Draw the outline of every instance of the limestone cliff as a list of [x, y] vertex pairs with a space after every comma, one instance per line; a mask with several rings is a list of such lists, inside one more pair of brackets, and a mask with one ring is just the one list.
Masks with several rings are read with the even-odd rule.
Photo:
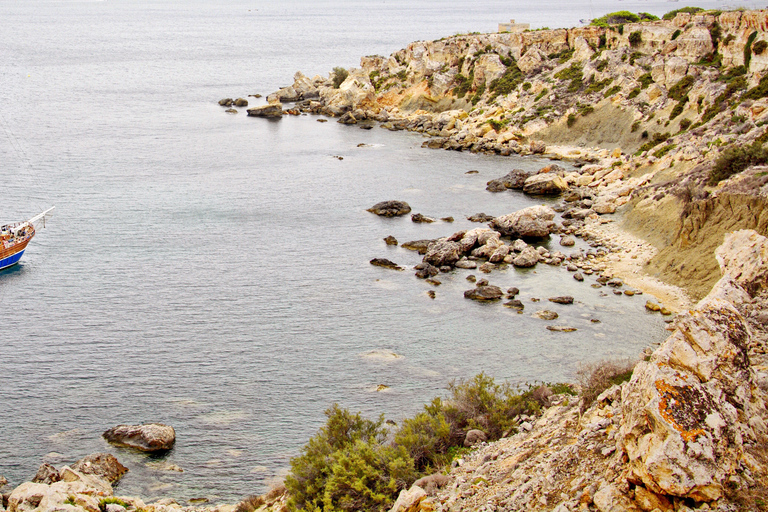
[[[426, 147], [496, 153], [501, 155], [539, 153], [572, 161], [577, 165], [591, 163], [619, 169], [625, 178], [645, 182], [631, 191], [631, 206], [622, 210], [627, 228], [652, 241], [661, 250], [647, 270], [669, 282], [688, 288], [694, 297], [702, 298], [716, 280], [717, 268], [711, 251], [722, 242], [723, 234], [733, 229], [754, 228], [766, 235], [763, 219], [764, 201], [744, 187], [735, 195], [707, 182], [708, 173], [717, 157], [729, 147], [765, 140], [768, 116], [768, 50], [768, 11], [736, 11], [719, 13], [678, 14], [673, 20], [625, 24], [622, 29], [593, 27], [491, 34], [459, 35], [438, 40], [415, 42], [389, 56], [362, 57], [360, 66], [336, 89], [329, 77], [308, 78], [297, 72], [294, 85], [271, 95], [271, 100], [299, 101], [296, 109], [338, 117], [348, 124], [379, 122], [384, 128], [413, 130], [431, 136]], [[722, 214], [732, 207], [734, 215]]]

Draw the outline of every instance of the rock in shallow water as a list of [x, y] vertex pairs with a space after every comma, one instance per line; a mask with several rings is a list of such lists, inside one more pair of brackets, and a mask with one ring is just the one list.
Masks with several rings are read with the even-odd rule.
[[464, 292], [464, 297], [470, 299], [480, 301], [491, 301], [498, 300], [504, 296], [503, 292], [499, 287], [492, 285], [488, 285], [484, 286], [480, 286]]
[[391, 200], [389, 201], [383, 201], [376, 204], [367, 210], [370, 212], [380, 216], [389, 217], [401, 216], [411, 212], [411, 208], [406, 202], [402, 201]]
[[170, 450], [173, 446], [175, 442], [175, 430], [170, 426], [157, 423], [152, 424], [132, 425], [119, 425], [104, 432], [102, 435], [107, 441], [113, 444], [135, 448], [142, 451], [150, 452]]

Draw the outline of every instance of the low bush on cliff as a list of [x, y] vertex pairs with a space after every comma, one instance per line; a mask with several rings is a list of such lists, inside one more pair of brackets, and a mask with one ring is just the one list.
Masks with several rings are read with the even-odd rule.
[[611, 25], [622, 25], [628, 23], [635, 23], [645, 21], [651, 21], [658, 20], [658, 17], [648, 13], [641, 13], [635, 14], [628, 11], [617, 11], [592, 20], [591, 26], [607, 27]]
[[577, 376], [581, 389], [581, 412], [585, 411], [595, 400], [602, 392], [613, 386], [629, 380], [632, 375], [634, 367], [634, 363], [630, 361], [611, 361], [605, 360], [594, 363], [582, 365], [577, 372]]
[[677, 9], [669, 12], [663, 15], [663, 20], [671, 20], [679, 13], [685, 13], [694, 14], [699, 12], [703, 10], [702, 8], [698, 7], [682, 7], [684, 8]]
[[346, 79], [349, 75], [349, 72], [345, 69], [341, 67], [335, 67], [333, 70], [333, 75], [332, 82], [334, 88], [338, 89], [340, 86]]
[[326, 411], [327, 422], [302, 450], [302, 454], [291, 461], [291, 473], [286, 477], [285, 484], [290, 496], [290, 508], [310, 511], [331, 510], [385, 510], [400, 490], [413, 482], [416, 477], [413, 461], [404, 448], [387, 444], [387, 431], [383, 426], [383, 417], [372, 422], [335, 405]]
[[499, 95], [506, 95], [510, 93], [520, 84], [524, 81], [524, 76], [514, 60], [511, 60], [507, 66], [503, 75], [490, 83], [491, 100]]
[[724, 150], [716, 160], [714, 166], [710, 172], [708, 184], [715, 185], [721, 181], [741, 172], [754, 165], [763, 165], [768, 163], [768, 152], [758, 140], [752, 144], [747, 146], [732, 146]]
[[372, 422], [335, 405], [326, 411], [327, 422], [291, 462], [291, 471], [285, 481], [290, 509], [311, 511], [348, 510], [382, 511], [387, 509], [399, 491], [413, 483], [419, 475], [432, 473], [450, 463], [452, 458], [463, 451], [466, 432], [472, 429], [481, 429], [490, 440], [495, 440], [514, 430], [516, 417], [522, 414], [534, 415], [553, 392], [570, 392], [570, 388], [564, 385], [531, 387], [522, 393], [506, 383], [498, 384], [490, 377], [482, 373], [469, 380], [449, 384], [449, 396], [444, 400], [436, 398], [414, 417], [404, 420], [401, 426], [392, 436], [384, 426], [383, 416]]

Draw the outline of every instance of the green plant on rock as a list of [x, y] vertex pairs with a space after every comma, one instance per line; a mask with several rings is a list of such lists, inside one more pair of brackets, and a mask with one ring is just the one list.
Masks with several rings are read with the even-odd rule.
[[642, 42], [642, 35], [640, 31], [633, 31], [628, 37], [628, 41], [631, 47], [635, 47], [639, 46]]
[[534, 102], [538, 102], [538, 101], [549, 93], [549, 89], [545, 88], [540, 91], [540, 93], [534, 98]]
[[339, 67], [333, 67], [333, 74], [332, 83], [334, 88], [338, 89], [340, 86], [346, 79], [349, 75], [349, 72], [345, 68]]
[[628, 23], [635, 23], [641, 21], [641, 17], [637, 14], [625, 10], [623, 11], [619, 11], [607, 14], [603, 16], [592, 20], [590, 24], [593, 26], [606, 27], [613, 25], [618, 25], [623, 28], [623, 24]]
[[696, 80], [693, 76], [687, 75], [670, 88], [668, 93], [669, 97], [675, 100], [679, 101], [683, 99], [688, 93], [694, 85]]
[[688, 94], [679, 100], [679, 102], [673, 107], [668, 120], [672, 120], [679, 116], [683, 112], [685, 105], [689, 100]]
[[99, 501], [99, 509], [103, 512], [105, 512], [107, 505], [112, 504], [119, 505], [127, 509], [129, 506], [127, 503], [119, 498], [112, 496], [109, 497], [103, 498]]
[[678, 38], [681, 33], [681, 31], [680, 29], [676, 29], [673, 33], [671, 37], [671, 40], [674, 40]]
[[553, 75], [554, 77], [563, 80], [571, 80], [567, 88], [567, 92], [572, 93], [577, 92], [583, 85], [583, 77], [582, 64], [578, 62], [575, 62], [567, 68], [561, 70]]
[[517, 65], [513, 58], [510, 63], [506, 68], [504, 74], [500, 77], [492, 81], [489, 88], [493, 97], [510, 94], [514, 90], [523, 82], [525, 77]]
[[768, 164], [768, 152], [758, 140], [752, 144], [747, 146], [742, 146], [734, 145], [725, 149], [716, 160], [713, 167], [710, 171], [708, 185], [716, 185], [721, 181], [741, 172], [752, 166]]
[[454, 77], [454, 81], [457, 85], [454, 87], [453, 92], [454, 95], [459, 98], [463, 98], [470, 89], [474, 80], [474, 69], [468, 78], [460, 73]]
[[568, 115], [566, 123], [569, 128], [571, 128], [576, 122], [577, 118], [575, 114], [572, 113]]
[[754, 43], [752, 50], [755, 55], [760, 55], [764, 53], [767, 48], [768, 50], [768, 44], [765, 40], [761, 40]]
[[617, 385], [629, 380], [632, 375], [634, 367], [633, 363], [629, 361], [609, 361], [605, 360], [596, 363], [581, 365], [577, 372], [577, 377], [581, 387], [581, 394], [582, 398], [581, 411], [585, 411], [601, 393], [613, 385]]
[[749, 65], [751, 60], [752, 52], [753, 51], [752, 47], [754, 40], [758, 34], [757, 31], [753, 31], [748, 37], [748, 38], [743, 51], [744, 53], [744, 65], [746, 69], [749, 69]]
[[612, 87], [605, 91], [604, 96], [605, 97], [609, 97], [621, 91], [621, 86], [616, 85]]

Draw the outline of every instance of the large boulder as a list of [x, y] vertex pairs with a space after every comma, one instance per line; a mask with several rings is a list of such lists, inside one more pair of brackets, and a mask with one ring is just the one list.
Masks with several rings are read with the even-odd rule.
[[460, 247], [459, 243], [445, 240], [446, 239], [439, 239], [428, 246], [427, 252], [423, 259], [423, 261], [436, 267], [449, 266], [453, 266], [461, 257]]
[[539, 262], [540, 256], [539, 252], [531, 246], [527, 246], [521, 251], [519, 255], [513, 257], [512, 263], [515, 267], [524, 268], [530, 268], [535, 266]]
[[376, 96], [375, 89], [368, 75], [364, 70], [360, 69], [352, 71], [338, 89], [331, 87], [323, 87], [320, 91], [320, 97], [322, 97], [326, 106], [333, 110], [346, 110], [358, 108], [375, 107], [376, 103]]
[[483, 286], [479, 286], [473, 289], [468, 290], [463, 293], [465, 298], [483, 302], [484, 301], [493, 301], [501, 299], [504, 295], [503, 291], [499, 287], [492, 285], [487, 285]]
[[543, 205], [535, 205], [510, 214], [494, 218], [490, 223], [490, 227], [505, 236], [510, 236], [514, 238], [539, 238], [546, 237], [551, 233], [556, 231], [556, 225], [553, 220], [555, 216], [555, 212], [551, 207]]
[[142, 451], [149, 452], [166, 451], [171, 449], [175, 442], [175, 430], [170, 426], [162, 424], [155, 423], [151, 424], [131, 425], [119, 425], [104, 432], [102, 435], [107, 441], [113, 444], [135, 448]]
[[523, 192], [532, 195], [556, 195], [561, 193], [568, 189], [568, 186], [564, 179], [555, 173], [542, 173], [531, 176], [525, 180], [523, 187]]
[[405, 201], [388, 200], [390, 201], [383, 201], [376, 204], [367, 210], [368, 211], [377, 215], [387, 217], [403, 216], [411, 212], [411, 207]]
[[281, 103], [270, 103], [270, 104], [249, 108], [247, 111], [248, 116], [258, 117], [275, 118], [281, 118], [283, 114], [282, 105]]

